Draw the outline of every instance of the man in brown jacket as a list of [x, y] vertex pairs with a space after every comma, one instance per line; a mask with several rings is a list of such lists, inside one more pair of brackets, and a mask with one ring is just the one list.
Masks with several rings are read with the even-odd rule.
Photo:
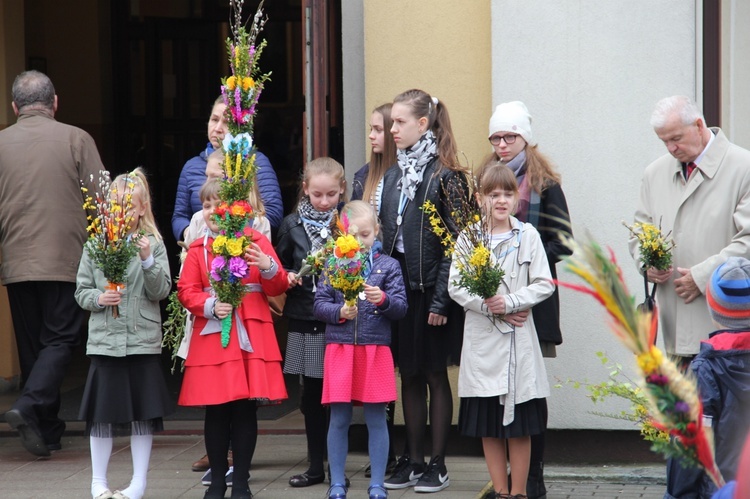
[[86, 236], [86, 219], [82, 206], [81, 179], [98, 178], [100, 170], [105, 170], [92, 137], [81, 129], [54, 121], [58, 100], [52, 83], [46, 75], [36, 71], [27, 71], [17, 76], [12, 87], [13, 109], [18, 118], [16, 124], [0, 132], [0, 280], [7, 288], [21, 368], [22, 392], [11, 410], [5, 414], [6, 421], [19, 432], [24, 447], [35, 455], [46, 456], [59, 447], [65, 424], [58, 416], [60, 405], [60, 387], [74, 348], [80, 343], [85, 315], [74, 300], [76, 274]]

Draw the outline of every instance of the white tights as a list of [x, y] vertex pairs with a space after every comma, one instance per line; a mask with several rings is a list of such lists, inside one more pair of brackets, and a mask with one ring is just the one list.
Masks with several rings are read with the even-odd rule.
[[[153, 439], [153, 435], [131, 435], [130, 439], [133, 468], [133, 473], [130, 484], [127, 488], [120, 492], [131, 499], [141, 499], [145, 492], [147, 475]], [[90, 443], [92, 466], [92, 484], [91, 489], [92, 497], [95, 498], [109, 488], [106, 476], [113, 445], [113, 437], [104, 438], [91, 436]]]

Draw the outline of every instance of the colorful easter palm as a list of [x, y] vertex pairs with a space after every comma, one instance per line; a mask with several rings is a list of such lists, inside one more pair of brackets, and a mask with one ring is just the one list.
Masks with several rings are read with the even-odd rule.
[[591, 295], [604, 306], [609, 315], [611, 329], [624, 345], [635, 354], [645, 394], [648, 400], [649, 412], [655, 427], [668, 433], [674, 438], [669, 442], [654, 442], [652, 449], [671, 457], [679, 457], [684, 464], [703, 468], [717, 486], [721, 487], [724, 482], [714, 458], [714, 446], [712, 436], [703, 425], [703, 410], [694, 379], [682, 371], [654, 345], [657, 326], [656, 311], [638, 311], [634, 299], [629, 293], [623, 279], [622, 273], [611, 250], [607, 254], [593, 238], [582, 244], [561, 233], [566, 245], [573, 251], [573, 255], [564, 258], [565, 268], [585, 281], [587, 285], [579, 285], [558, 281], [560, 285]]

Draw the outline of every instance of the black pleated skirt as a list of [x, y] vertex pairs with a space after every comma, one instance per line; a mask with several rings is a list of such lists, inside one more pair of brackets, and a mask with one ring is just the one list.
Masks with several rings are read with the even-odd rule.
[[444, 370], [449, 366], [459, 365], [462, 342], [464, 319], [463, 309], [451, 299], [447, 323], [442, 326], [430, 326], [428, 322], [429, 310], [434, 294], [435, 287], [412, 290], [410, 284], [403, 253], [394, 252], [393, 257], [399, 261], [404, 276], [408, 306], [407, 314], [402, 320], [392, 322], [392, 340], [391, 344], [394, 360], [402, 376], [412, 376], [426, 372], [436, 372]]
[[546, 399], [535, 399], [516, 405], [514, 419], [509, 426], [503, 426], [504, 406], [500, 405], [498, 396], [492, 397], [469, 397], [460, 399], [459, 419], [458, 424], [460, 433], [465, 436], [476, 437], [491, 437], [503, 439], [514, 438], [535, 435], [545, 431], [547, 423], [547, 408]]
[[163, 375], [159, 355], [134, 355], [123, 357], [114, 357], [93, 355], [85, 387], [78, 419], [86, 421], [86, 436], [111, 437], [135, 434], [150, 434], [163, 430], [163, 417], [173, 413], [174, 406], [170, 398]]

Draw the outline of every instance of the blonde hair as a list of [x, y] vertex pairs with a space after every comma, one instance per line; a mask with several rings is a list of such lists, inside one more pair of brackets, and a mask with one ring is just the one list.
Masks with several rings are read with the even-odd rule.
[[308, 163], [302, 173], [299, 189], [298, 201], [305, 197], [304, 188], [309, 182], [311, 178], [317, 175], [329, 175], [338, 181], [343, 190], [339, 202], [347, 200], [347, 194], [346, 190], [347, 186], [344, 168], [339, 162], [329, 157], [321, 157], [313, 160]]
[[[265, 216], [265, 208], [258, 188], [257, 175], [256, 176], [251, 184], [251, 188], [247, 200], [257, 215]], [[222, 167], [222, 171], [224, 168], [224, 154], [223, 150], [219, 149], [211, 153], [207, 158], [207, 162], [211, 160], [217, 161]], [[217, 197], [219, 188], [217, 187], [216, 195]], [[200, 201], [204, 201], [202, 197]]]
[[362, 218], [369, 217], [373, 223], [373, 227], [377, 230], [380, 226], [378, 216], [373, 206], [369, 203], [362, 200], [355, 200], [347, 203], [342, 208], [341, 212], [347, 216], [350, 220], [354, 218]]
[[149, 186], [145, 172], [141, 167], [137, 167], [131, 172], [118, 175], [112, 183], [112, 188], [119, 189], [119, 192], [126, 192], [128, 180], [133, 182], [132, 195], [138, 196], [144, 208], [144, 213], [139, 219], [136, 229], [142, 231], [148, 235], [153, 235], [159, 242], [163, 239], [158, 229], [152, 209], [151, 196]]

